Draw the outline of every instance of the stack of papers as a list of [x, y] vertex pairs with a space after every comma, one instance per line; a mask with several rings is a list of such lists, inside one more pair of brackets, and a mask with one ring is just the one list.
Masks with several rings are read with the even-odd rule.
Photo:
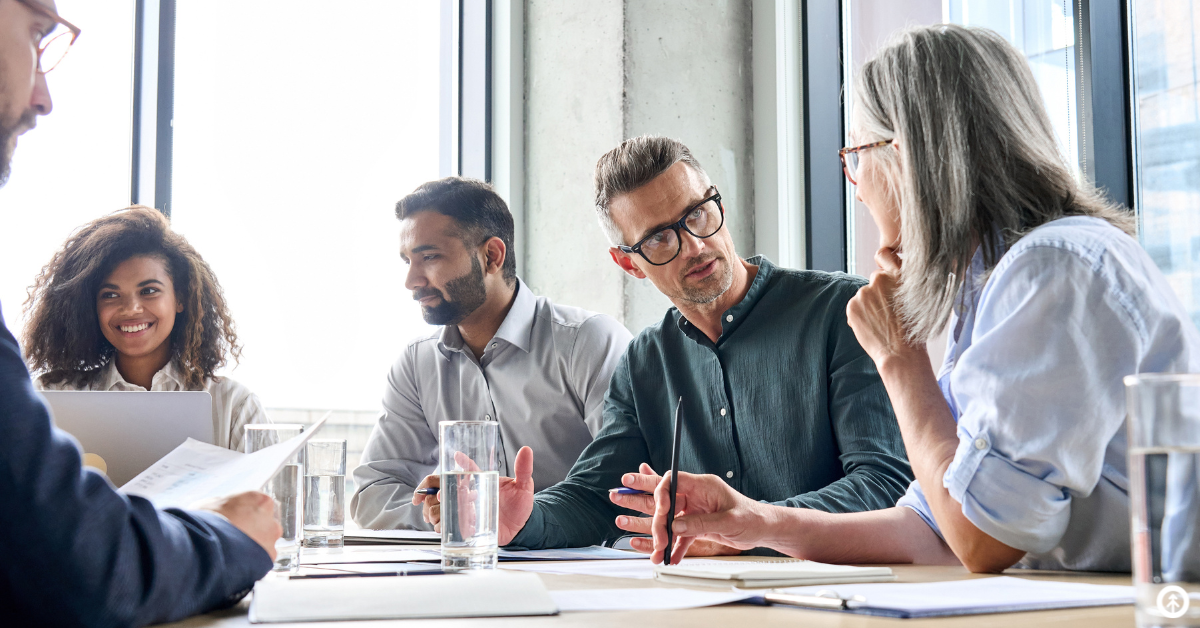
[[656, 567], [655, 576], [661, 581], [680, 584], [749, 588], [780, 587], [810, 584], [826, 584], [893, 581], [895, 577], [890, 569], [885, 567], [859, 567], [827, 564], [800, 560], [766, 562], [762, 561], [706, 561], [700, 564], [661, 565]]
[[485, 573], [468, 575], [452, 574], [419, 576], [301, 580], [268, 577], [255, 585], [248, 618], [255, 623], [465, 617], [485, 617], [547, 615], [557, 614], [557, 607], [539, 578], [532, 574]]

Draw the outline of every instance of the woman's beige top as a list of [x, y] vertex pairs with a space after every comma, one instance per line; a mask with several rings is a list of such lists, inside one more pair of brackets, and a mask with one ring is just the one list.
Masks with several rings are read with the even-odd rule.
[[[258, 397], [243, 385], [228, 377], [208, 378], [203, 389], [212, 397], [212, 410], [216, 445], [237, 451], [242, 451], [243, 427], [248, 424], [270, 422]], [[37, 380], [37, 386], [44, 390], [140, 391], [146, 391], [144, 387], [126, 382], [116, 367], [114, 359], [109, 362], [92, 384], [82, 387], [69, 382], [52, 384], [46, 384], [40, 376]], [[183, 378], [173, 361], [154, 375], [150, 391], [184, 391]]]

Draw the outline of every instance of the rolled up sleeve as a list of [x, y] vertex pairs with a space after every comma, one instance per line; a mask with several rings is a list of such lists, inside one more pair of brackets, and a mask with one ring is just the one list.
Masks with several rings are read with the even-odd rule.
[[[1029, 248], [997, 265], [977, 304], [972, 344], [962, 353], [950, 376], [951, 404], [959, 409], [957, 452], [942, 481], [951, 496], [962, 504], [963, 515], [982, 531], [1009, 546], [1033, 553], [1045, 553], [1058, 545], [1067, 529], [1073, 498], [1090, 495], [1100, 478], [1107, 446], [1121, 428], [1125, 417], [1122, 377], [1139, 370], [1135, 357], [1145, 329], [1128, 303], [1095, 268], [1070, 249], [1049, 246]], [[917, 511], [915, 499], [901, 500]]]

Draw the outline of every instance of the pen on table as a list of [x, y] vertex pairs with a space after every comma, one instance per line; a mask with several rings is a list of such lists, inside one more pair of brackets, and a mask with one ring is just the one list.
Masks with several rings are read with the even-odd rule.
[[311, 574], [295, 575], [289, 576], [289, 579], [326, 579], [341, 578], [364, 577], [386, 577], [409, 576], [440, 575], [448, 575], [456, 573], [440, 570], [423, 570], [421, 571], [378, 572], [362, 573], [333, 573]]
[[771, 604], [780, 604], [808, 608], [836, 610], [850, 610], [861, 607], [867, 600], [861, 596], [854, 596], [850, 598], [842, 598], [831, 592], [822, 591], [815, 595], [792, 594], [772, 591], [763, 595], [765, 601]]
[[672, 453], [670, 471], [671, 475], [669, 499], [669, 510], [666, 523], [667, 541], [663, 562], [666, 565], [670, 565], [674, 542], [673, 525], [676, 509], [677, 485], [677, 476], [679, 464], [679, 453], [682, 428], [682, 395], [677, 401], [675, 417]]
[[415, 494], [424, 495], [436, 495], [439, 491], [439, 487], [429, 487], [425, 488], [421, 488], [414, 491]]

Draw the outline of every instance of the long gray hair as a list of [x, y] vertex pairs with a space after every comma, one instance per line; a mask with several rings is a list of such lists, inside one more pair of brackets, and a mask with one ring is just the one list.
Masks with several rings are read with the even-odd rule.
[[910, 342], [923, 343], [944, 327], [978, 244], [988, 272], [1012, 244], [1038, 226], [1065, 216], [1098, 216], [1133, 236], [1136, 223], [1131, 215], [1075, 181], [1056, 143], [1054, 133], [1031, 71], [1024, 57], [999, 35], [988, 29], [938, 25], [903, 30], [862, 67], [855, 87], [857, 143], [896, 139], [901, 150], [873, 150], [868, 158], [879, 160], [888, 192], [898, 201], [904, 258], [896, 302]]

